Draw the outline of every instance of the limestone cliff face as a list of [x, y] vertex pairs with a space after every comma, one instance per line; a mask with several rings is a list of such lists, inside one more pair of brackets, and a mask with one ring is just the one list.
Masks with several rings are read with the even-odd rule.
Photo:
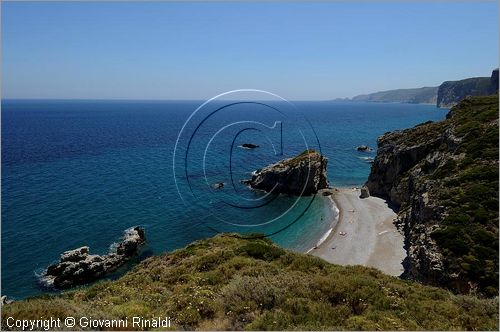
[[328, 184], [326, 172], [327, 159], [317, 152], [313, 150], [308, 150], [293, 158], [286, 159], [256, 171], [250, 180], [243, 181], [254, 189], [263, 190], [269, 192], [280, 193], [294, 195], [311, 195], [317, 193], [318, 190], [328, 188]]
[[[497, 161], [498, 147], [498, 96], [467, 99], [451, 110], [445, 121], [423, 124], [407, 130], [387, 133], [379, 138], [377, 155], [375, 159], [366, 185], [372, 195], [385, 197], [399, 206], [398, 224], [404, 230], [407, 253], [404, 276], [465, 293], [477, 289], [489, 294], [497, 291], [498, 273], [488, 269], [498, 269], [498, 250], [494, 240], [498, 235], [498, 165]], [[482, 235], [493, 241], [489, 248]], [[487, 252], [489, 257], [481, 257]]]
[[489, 95], [498, 92], [498, 69], [494, 69], [492, 73], [491, 77], [480, 77], [472, 78], [456, 81], [446, 81], [440, 85], [437, 94], [437, 107], [449, 108], [455, 105], [461, 100], [469, 96], [474, 96]]

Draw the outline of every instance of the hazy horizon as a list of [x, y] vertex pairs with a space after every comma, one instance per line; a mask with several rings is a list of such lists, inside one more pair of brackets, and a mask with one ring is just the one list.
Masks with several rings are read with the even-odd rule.
[[386, 3], [382, 4], [316, 3], [153, 3], [2, 2], [2, 99], [116, 100], [205, 100], [226, 91], [248, 88], [270, 91], [292, 101], [325, 101], [388, 90], [437, 86], [445, 81], [488, 76], [498, 65], [498, 4], [494, 2], [468, 3]]

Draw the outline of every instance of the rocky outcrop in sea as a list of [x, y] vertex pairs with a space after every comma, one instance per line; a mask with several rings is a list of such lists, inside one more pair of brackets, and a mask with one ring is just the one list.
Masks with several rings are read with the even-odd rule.
[[90, 254], [88, 245], [73, 250], [67, 251], [62, 254], [58, 263], [49, 266], [42, 276], [41, 280], [46, 286], [60, 289], [88, 283], [93, 281], [114, 271], [137, 254], [140, 247], [145, 241], [145, 235], [143, 227], [135, 227], [127, 229], [121, 241], [113, 245], [109, 253], [105, 255], [94, 255]]
[[314, 150], [306, 150], [298, 156], [283, 160], [259, 170], [255, 171], [251, 179], [242, 181], [252, 188], [269, 192], [287, 194], [299, 196], [316, 194], [319, 190], [328, 188], [327, 174], [326, 170], [328, 159]]

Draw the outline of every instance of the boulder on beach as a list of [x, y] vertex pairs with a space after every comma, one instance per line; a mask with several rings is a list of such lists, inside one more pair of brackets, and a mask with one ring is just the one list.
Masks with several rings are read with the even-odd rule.
[[306, 150], [297, 156], [277, 162], [254, 172], [251, 179], [242, 181], [244, 183], [255, 189], [263, 190], [268, 192], [279, 193], [294, 195], [309, 195], [316, 194], [319, 190], [329, 188], [326, 173], [327, 159], [314, 150]]
[[61, 254], [59, 262], [49, 266], [42, 276], [42, 281], [47, 287], [64, 288], [68, 288], [76, 285], [85, 284], [93, 281], [114, 271], [137, 254], [140, 247], [145, 241], [145, 235], [143, 227], [134, 227], [126, 230], [122, 240], [114, 245], [108, 254], [104, 255], [91, 255], [88, 246], [84, 246], [79, 248], [67, 251]]
[[365, 198], [370, 197], [370, 193], [368, 187], [364, 186], [361, 189], [360, 198]]

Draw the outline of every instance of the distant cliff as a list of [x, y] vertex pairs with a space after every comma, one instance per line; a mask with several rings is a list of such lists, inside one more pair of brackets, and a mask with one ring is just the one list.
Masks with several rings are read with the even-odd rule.
[[354, 96], [351, 101], [387, 102], [414, 103], [418, 104], [420, 103], [431, 104], [435, 104], [437, 99], [437, 93], [438, 87], [421, 87], [423, 88], [406, 89], [402, 89], [383, 91], [378, 92], [369, 94]]
[[448, 288], [461, 293], [476, 292], [491, 296], [498, 295], [498, 235], [498, 179], [499, 175], [498, 160], [498, 95], [467, 98], [451, 109], [444, 121], [419, 125], [407, 130], [387, 133], [378, 139], [378, 150], [366, 185], [373, 195], [389, 198], [394, 203], [400, 206], [398, 221], [405, 234], [406, 247], [408, 255], [404, 263], [405, 277]]
[[489, 95], [498, 91], [498, 69], [494, 69], [492, 73], [491, 77], [480, 77], [472, 78], [456, 81], [446, 81], [440, 85], [437, 94], [437, 107], [443, 107], [447, 108], [456, 105], [461, 100], [468, 96], [474, 96]]
[[496, 68], [492, 73], [491, 77], [481, 77], [469, 78], [457, 81], [447, 81], [436, 87], [427, 87], [407, 89], [401, 89], [382, 91], [374, 93], [359, 95], [352, 98], [340, 99], [336, 101], [355, 101], [378, 102], [393, 102], [419, 104], [436, 104], [438, 107], [449, 108], [455, 105], [461, 100], [469, 96], [478, 96], [495, 94], [498, 90], [499, 84], [499, 72]]

